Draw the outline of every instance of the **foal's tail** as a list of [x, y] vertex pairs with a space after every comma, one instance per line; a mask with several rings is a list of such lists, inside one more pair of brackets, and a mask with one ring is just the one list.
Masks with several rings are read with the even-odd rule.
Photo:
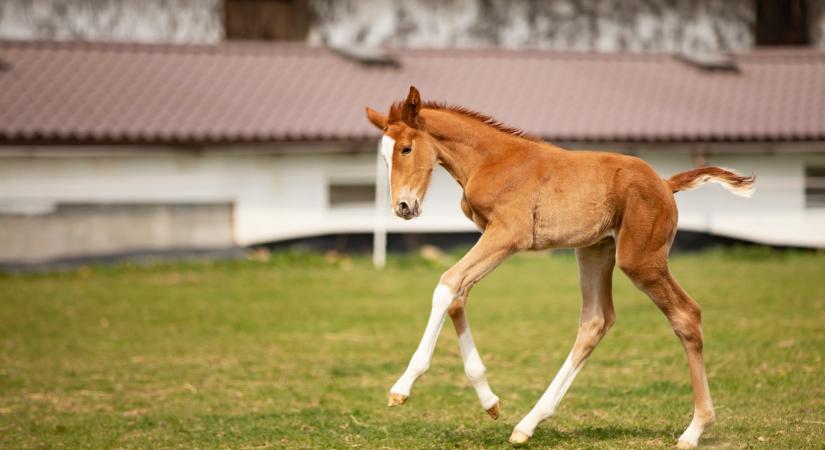
[[693, 189], [707, 182], [714, 182], [720, 184], [726, 189], [736, 195], [744, 197], [751, 197], [755, 189], [755, 176], [744, 176], [740, 175], [734, 171], [716, 167], [703, 167], [679, 173], [673, 176], [666, 181], [674, 193]]

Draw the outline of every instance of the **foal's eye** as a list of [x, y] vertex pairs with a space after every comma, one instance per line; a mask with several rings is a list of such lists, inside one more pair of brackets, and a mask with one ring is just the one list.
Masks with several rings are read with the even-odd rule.
[[405, 155], [410, 154], [412, 150], [411, 147], [404, 147], [401, 151], [401, 153]]

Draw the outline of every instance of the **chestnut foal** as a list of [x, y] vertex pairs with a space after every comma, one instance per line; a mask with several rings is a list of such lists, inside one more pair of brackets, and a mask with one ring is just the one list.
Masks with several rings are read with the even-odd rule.
[[464, 189], [460, 208], [483, 232], [478, 242], [458, 263], [444, 273], [434, 291], [430, 316], [422, 339], [403, 375], [390, 390], [389, 407], [404, 404], [415, 380], [427, 370], [445, 317], [450, 316], [456, 331], [466, 373], [484, 409], [495, 419], [499, 416], [499, 398], [491, 391], [464, 312], [470, 289], [509, 256], [519, 251], [566, 247], [576, 248], [583, 302], [577, 340], [562, 367], [533, 409], [515, 427], [509, 441], [521, 444], [529, 439], [539, 422], [553, 415], [558, 405], [591, 352], [616, 320], [611, 291], [613, 265], [617, 265], [666, 315], [687, 353], [695, 407], [692, 421], [677, 442], [680, 448], [695, 448], [703, 431], [713, 423], [715, 417], [704, 366], [700, 308], [675, 281], [668, 268], [668, 253], [676, 232], [677, 210], [673, 193], [694, 188], [707, 181], [717, 182], [738, 195], [749, 196], [755, 179], [714, 167], [697, 168], [662, 180], [647, 163], [637, 158], [613, 153], [567, 151], [505, 126], [491, 118], [463, 108], [421, 102], [419, 92], [412, 86], [406, 100], [392, 105], [387, 117], [367, 107], [368, 120], [383, 131], [381, 150], [389, 168], [392, 205], [396, 214], [407, 220], [418, 216], [436, 162], [444, 167]]

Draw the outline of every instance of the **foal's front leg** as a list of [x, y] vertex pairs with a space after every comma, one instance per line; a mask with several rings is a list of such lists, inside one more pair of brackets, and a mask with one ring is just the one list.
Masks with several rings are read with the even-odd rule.
[[430, 316], [422, 338], [404, 373], [391, 388], [388, 402], [388, 406], [395, 406], [403, 404], [409, 396], [412, 386], [416, 379], [428, 370], [437, 339], [444, 322], [447, 311], [456, 296], [448, 287], [440, 283], [436, 288], [433, 294]]
[[495, 421], [499, 415], [499, 398], [493, 393], [485, 376], [486, 370], [476, 346], [467, 320], [464, 306], [466, 295], [463, 299], [459, 299], [458, 304], [451, 308], [449, 312], [458, 338], [460, 350], [464, 366], [465, 373], [476, 392], [481, 405]]
[[580, 271], [580, 281], [583, 300], [579, 330], [573, 348], [558, 373], [532, 410], [517, 424], [510, 438], [511, 443], [524, 443], [531, 437], [538, 423], [554, 414], [560, 402], [588, 357], [614, 322], [615, 314], [612, 298], [612, 273], [615, 262], [615, 243], [611, 238], [589, 247], [576, 249], [576, 254]]
[[[395, 406], [403, 404], [409, 396], [413, 384], [417, 378], [428, 370], [437, 339], [449, 309], [461, 297], [465, 297], [470, 288], [513, 252], [512, 240], [506, 235], [489, 227], [476, 244], [456, 265], [443, 274], [433, 294], [430, 316], [423, 336], [404, 373], [390, 390], [388, 405]], [[469, 356], [465, 358], [465, 372], [468, 363], [483, 367], [476, 351], [474, 355], [471, 350], [475, 350], [471, 335], [467, 334], [462, 340], [460, 332], [459, 337], [462, 354], [467, 351]], [[484, 408], [489, 410], [494, 408], [497, 416], [498, 397], [491, 397], [477, 388], [482, 406], [492, 403]], [[482, 369], [481, 378], [485, 378]]]

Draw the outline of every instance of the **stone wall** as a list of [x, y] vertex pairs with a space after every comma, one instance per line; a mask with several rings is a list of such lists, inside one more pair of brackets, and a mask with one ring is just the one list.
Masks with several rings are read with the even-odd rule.
[[223, 0], [1, 0], [0, 5], [0, 39], [41, 40], [78, 40], [201, 43], [214, 43], [223, 40]]
[[752, 47], [753, 43], [754, 8], [751, 0], [645, 0], [633, 1], [611, 0], [447, 0], [315, 0], [312, 5], [316, 17], [310, 35], [310, 42], [345, 46], [356, 45], [382, 45], [412, 47], [439, 47], [450, 46], [473, 47], [495, 46], [568, 50], [624, 51], [653, 51], [676, 52], [734, 50]]
[[[310, 0], [309, 8], [312, 19], [308, 38], [311, 43], [341, 46], [380, 45], [407, 47], [485, 47], [530, 48], [589, 51], [647, 51], [682, 52], [742, 50], [754, 46], [755, 0]], [[0, 5], [0, 39], [137, 41], [142, 42], [214, 43], [224, 40], [224, 0], [1, 0]], [[812, 45], [825, 49], [825, 0], [808, 0]]]

